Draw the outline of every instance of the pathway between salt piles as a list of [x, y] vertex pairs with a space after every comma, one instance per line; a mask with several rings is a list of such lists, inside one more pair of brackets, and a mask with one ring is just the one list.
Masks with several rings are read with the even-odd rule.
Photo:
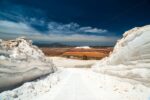
[[[148, 98], [150, 91], [146, 90], [146, 88], [140, 85], [135, 85], [125, 81], [121, 81], [124, 79], [119, 79], [114, 77], [103, 74], [93, 72], [91, 69], [81, 68], [64, 68], [60, 73], [60, 81], [53, 87], [47, 92], [38, 96], [31, 100], [148, 100]], [[142, 92], [141, 90], [142, 88]]]
[[65, 79], [61, 82], [60, 82], [59, 86], [58, 86], [53, 90], [52, 88], [51, 92], [48, 93], [44, 95], [37, 98], [37, 99], [42, 100], [100, 100], [100, 95], [97, 90], [98, 86], [94, 85], [96, 84], [89, 79], [91, 78], [87, 78], [89, 73], [87, 69], [69, 68], [67, 70], [68, 74], [66, 78], [67, 79]]

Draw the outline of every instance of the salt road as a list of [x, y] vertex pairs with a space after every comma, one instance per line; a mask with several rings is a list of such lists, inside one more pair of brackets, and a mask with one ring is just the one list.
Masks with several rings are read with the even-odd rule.
[[[54, 87], [48, 92], [43, 95], [36, 97], [35, 100], [122, 100], [147, 100], [141, 96], [146, 94], [142, 93], [139, 94], [138, 88], [134, 90], [131, 88], [134, 86], [129, 83], [125, 82], [119, 82], [118, 80], [110, 79], [110, 77], [106, 75], [102, 75], [102, 77], [98, 76], [101, 74], [96, 73], [91, 71], [91, 69], [77, 68], [65, 68], [64, 70], [66, 74], [67, 73], [65, 78], [61, 81]], [[122, 85], [125, 87], [117, 87], [117, 83]], [[109, 83], [109, 87], [108, 85]], [[137, 95], [138, 94], [140, 95]]]
[[[67, 76], [67, 80], [66, 78], [61, 84], [58, 85], [60, 85], [59, 89], [55, 90], [55, 92], [51, 92], [45, 95], [44, 94], [41, 98], [37, 98], [40, 100], [44, 99], [47, 100], [45, 99], [54, 100], [99, 100], [100, 96], [99, 95], [95, 89], [92, 87], [96, 87], [94, 84], [91, 88], [90, 83], [92, 81], [85, 77], [87, 76], [85, 75], [87, 75], [86, 71], [87, 70], [80, 69], [76, 69], [74, 68], [73, 70], [67, 69], [71, 72], [68, 74], [70, 74], [68, 78]], [[81, 74], [85, 72], [86, 74]]]

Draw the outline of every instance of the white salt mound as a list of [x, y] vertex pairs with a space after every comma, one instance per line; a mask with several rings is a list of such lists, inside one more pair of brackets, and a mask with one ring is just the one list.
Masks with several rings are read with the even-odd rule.
[[78, 47], [74, 47], [77, 49], [91, 49], [91, 47], [87, 46], [82, 46]]
[[18, 38], [14, 40], [3, 41], [5, 40], [0, 40], [0, 91], [2, 91], [10, 88], [23, 82], [32, 80], [41, 76], [44, 75], [54, 72], [56, 68], [55, 67], [52, 62], [52, 61], [47, 60], [42, 51], [37, 47], [33, 45], [31, 40], [28, 40], [24, 38]]
[[147, 86], [150, 86], [150, 47], [150, 25], [146, 25], [148, 26], [141, 27], [137, 27], [130, 30], [124, 33], [122, 39], [118, 41], [113, 51], [110, 55], [110, 56], [105, 58], [93, 66], [93, 68], [94, 70], [99, 72], [116, 76], [134, 80], [138, 81], [143, 84]]

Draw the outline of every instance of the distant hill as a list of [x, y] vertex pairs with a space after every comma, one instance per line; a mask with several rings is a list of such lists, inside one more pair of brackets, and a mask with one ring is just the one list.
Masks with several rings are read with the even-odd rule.
[[[46, 43], [40, 42], [33, 42], [33, 44], [39, 47], [44, 47], [57, 48], [70, 47], [84, 47], [80, 45], [72, 45], [64, 43], [56, 42], [52, 43], [52, 42], [47, 43], [46, 41]], [[89, 47], [94, 48], [113, 48], [113, 46], [95, 46], [89, 45]]]
[[55, 42], [57, 43], [33, 43], [33, 44], [38, 46], [39, 47], [61, 47], [59, 48], [64, 47], [71, 47], [73, 46], [63, 44], [61, 43]]

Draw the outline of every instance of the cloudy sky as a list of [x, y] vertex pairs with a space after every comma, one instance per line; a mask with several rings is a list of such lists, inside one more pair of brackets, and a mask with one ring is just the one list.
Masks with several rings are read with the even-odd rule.
[[0, 0], [0, 39], [11, 39], [22, 36], [26, 36], [27, 38], [31, 39], [36, 42], [41, 42], [45, 43], [58, 42], [71, 44], [82, 45], [94, 45], [111, 46], [115, 44], [118, 39], [122, 36], [123, 32], [134, 27], [139, 26], [150, 24], [150, 0], [129, 0], [131, 1], [125, 0]]

